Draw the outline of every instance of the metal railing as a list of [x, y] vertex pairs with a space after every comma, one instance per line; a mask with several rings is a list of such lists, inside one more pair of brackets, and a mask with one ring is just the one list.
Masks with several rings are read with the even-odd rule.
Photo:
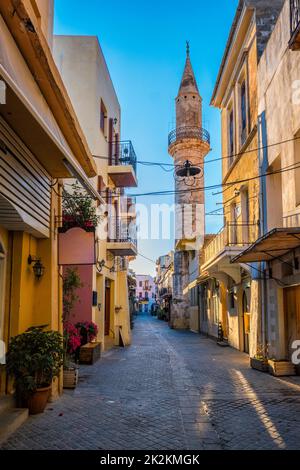
[[184, 139], [189, 139], [191, 138], [199, 140], [204, 142], [210, 144], [210, 135], [208, 131], [202, 128], [197, 127], [185, 126], [187, 127], [182, 127], [175, 129], [171, 132], [170, 133], [168, 137], [168, 142], [169, 146], [175, 143], [176, 141]]
[[210, 260], [214, 258], [220, 253], [227, 247], [245, 247], [253, 243], [257, 239], [258, 235], [258, 223], [232, 223], [228, 222], [204, 249], [204, 263], [206, 263]]
[[290, 16], [291, 26], [291, 36], [293, 36], [298, 29], [299, 31], [300, 25], [300, 0], [290, 0], [290, 8], [291, 12]]
[[134, 148], [131, 141], [122, 141], [118, 142], [109, 142], [109, 164], [117, 166], [120, 165], [129, 165], [133, 166], [135, 173], [137, 172], [137, 159]]
[[137, 246], [137, 228], [135, 222], [128, 222], [128, 219], [123, 217], [114, 217], [109, 219], [108, 236], [108, 242], [119, 243], [131, 243], [135, 246]]
[[292, 215], [283, 217], [283, 224], [284, 228], [291, 228], [300, 227], [300, 213], [296, 214], [294, 214]]

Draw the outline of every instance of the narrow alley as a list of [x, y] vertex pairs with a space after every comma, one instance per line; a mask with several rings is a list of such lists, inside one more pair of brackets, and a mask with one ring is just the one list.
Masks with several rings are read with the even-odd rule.
[[170, 330], [167, 324], [147, 315], [141, 315], [135, 322], [132, 346], [125, 349], [115, 349], [103, 354], [102, 358], [95, 366], [80, 366], [80, 383], [75, 391], [66, 391], [58, 401], [49, 404], [44, 414], [33, 416], [3, 445], [1, 449], [90, 449], [99, 450], [166, 449], [170, 450], [243, 449], [296, 449], [299, 445], [300, 419], [300, 378], [279, 379], [250, 369], [248, 356], [229, 348], [220, 348], [210, 339], [189, 332]]

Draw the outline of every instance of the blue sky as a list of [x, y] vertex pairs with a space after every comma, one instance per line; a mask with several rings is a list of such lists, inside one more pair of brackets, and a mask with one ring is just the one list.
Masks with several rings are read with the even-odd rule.
[[[203, 101], [203, 126], [210, 130], [212, 150], [208, 158], [216, 158], [220, 156], [220, 113], [209, 105], [215, 81], [238, 0], [231, 0], [212, 2], [201, 0], [191, 0], [186, 4], [176, 0], [153, 1], [121, 0], [108, 1], [90, 0], [55, 0], [55, 34], [98, 35], [122, 109], [122, 140], [132, 140], [139, 160], [173, 163], [167, 152], [167, 137], [175, 122], [175, 100], [184, 66], [185, 58], [185, 41], [189, 39], [191, 48], [191, 58], [198, 85]], [[135, 192], [140, 193], [173, 189], [174, 181], [172, 173], [167, 173], [156, 167], [138, 166], [139, 187]], [[139, 252], [154, 261], [173, 248], [174, 242], [170, 240], [140, 240], [139, 245]], [[205, 166], [205, 185], [219, 183], [221, 179], [220, 162]], [[138, 274], [155, 274], [155, 264], [139, 256], [132, 266]], [[206, 221], [206, 233], [218, 232], [222, 224], [222, 217], [207, 216]], [[138, 198], [138, 202], [148, 205], [152, 203], [173, 203], [173, 197], [161, 197]], [[216, 203], [221, 201], [221, 195], [215, 197], [210, 190], [206, 195], [206, 212], [217, 209]]]

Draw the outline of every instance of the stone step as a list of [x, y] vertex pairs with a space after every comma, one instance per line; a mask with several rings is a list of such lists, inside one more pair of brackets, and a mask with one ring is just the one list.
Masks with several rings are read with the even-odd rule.
[[10, 409], [15, 407], [15, 401], [13, 396], [12, 395], [8, 395], [0, 398], [0, 415], [4, 412]]
[[28, 418], [28, 409], [23, 409], [13, 408], [0, 414], [0, 445], [2, 445]]

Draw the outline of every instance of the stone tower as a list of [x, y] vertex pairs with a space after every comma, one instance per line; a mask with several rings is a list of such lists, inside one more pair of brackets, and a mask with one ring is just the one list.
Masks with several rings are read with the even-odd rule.
[[186, 62], [176, 102], [176, 129], [169, 134], [169, 154], [173, 157], [176, 170], [183, 166], [188, 160], [194, 167], [201, 168], [201, 173], [195, 178], [176, 178], [175, 187], [176, 194], [175, 199], [176, 211], [175, 220], [176, 238], [174, 262], [173, 295], [173, 304], [171, 314], [171, 324], [174, 328], [189, 329], [189, 297], [186, 287], [194, 280], [192, 276], [191, 263], [199, 262], [199, 251], [203, 245], [205, 229], [204, 196], [204, 158], [210, 150], [210, 138], [208, 132], [202, 128], [202, 99], [200, 95], [190, 59], [189, 43], [187, 45]]

